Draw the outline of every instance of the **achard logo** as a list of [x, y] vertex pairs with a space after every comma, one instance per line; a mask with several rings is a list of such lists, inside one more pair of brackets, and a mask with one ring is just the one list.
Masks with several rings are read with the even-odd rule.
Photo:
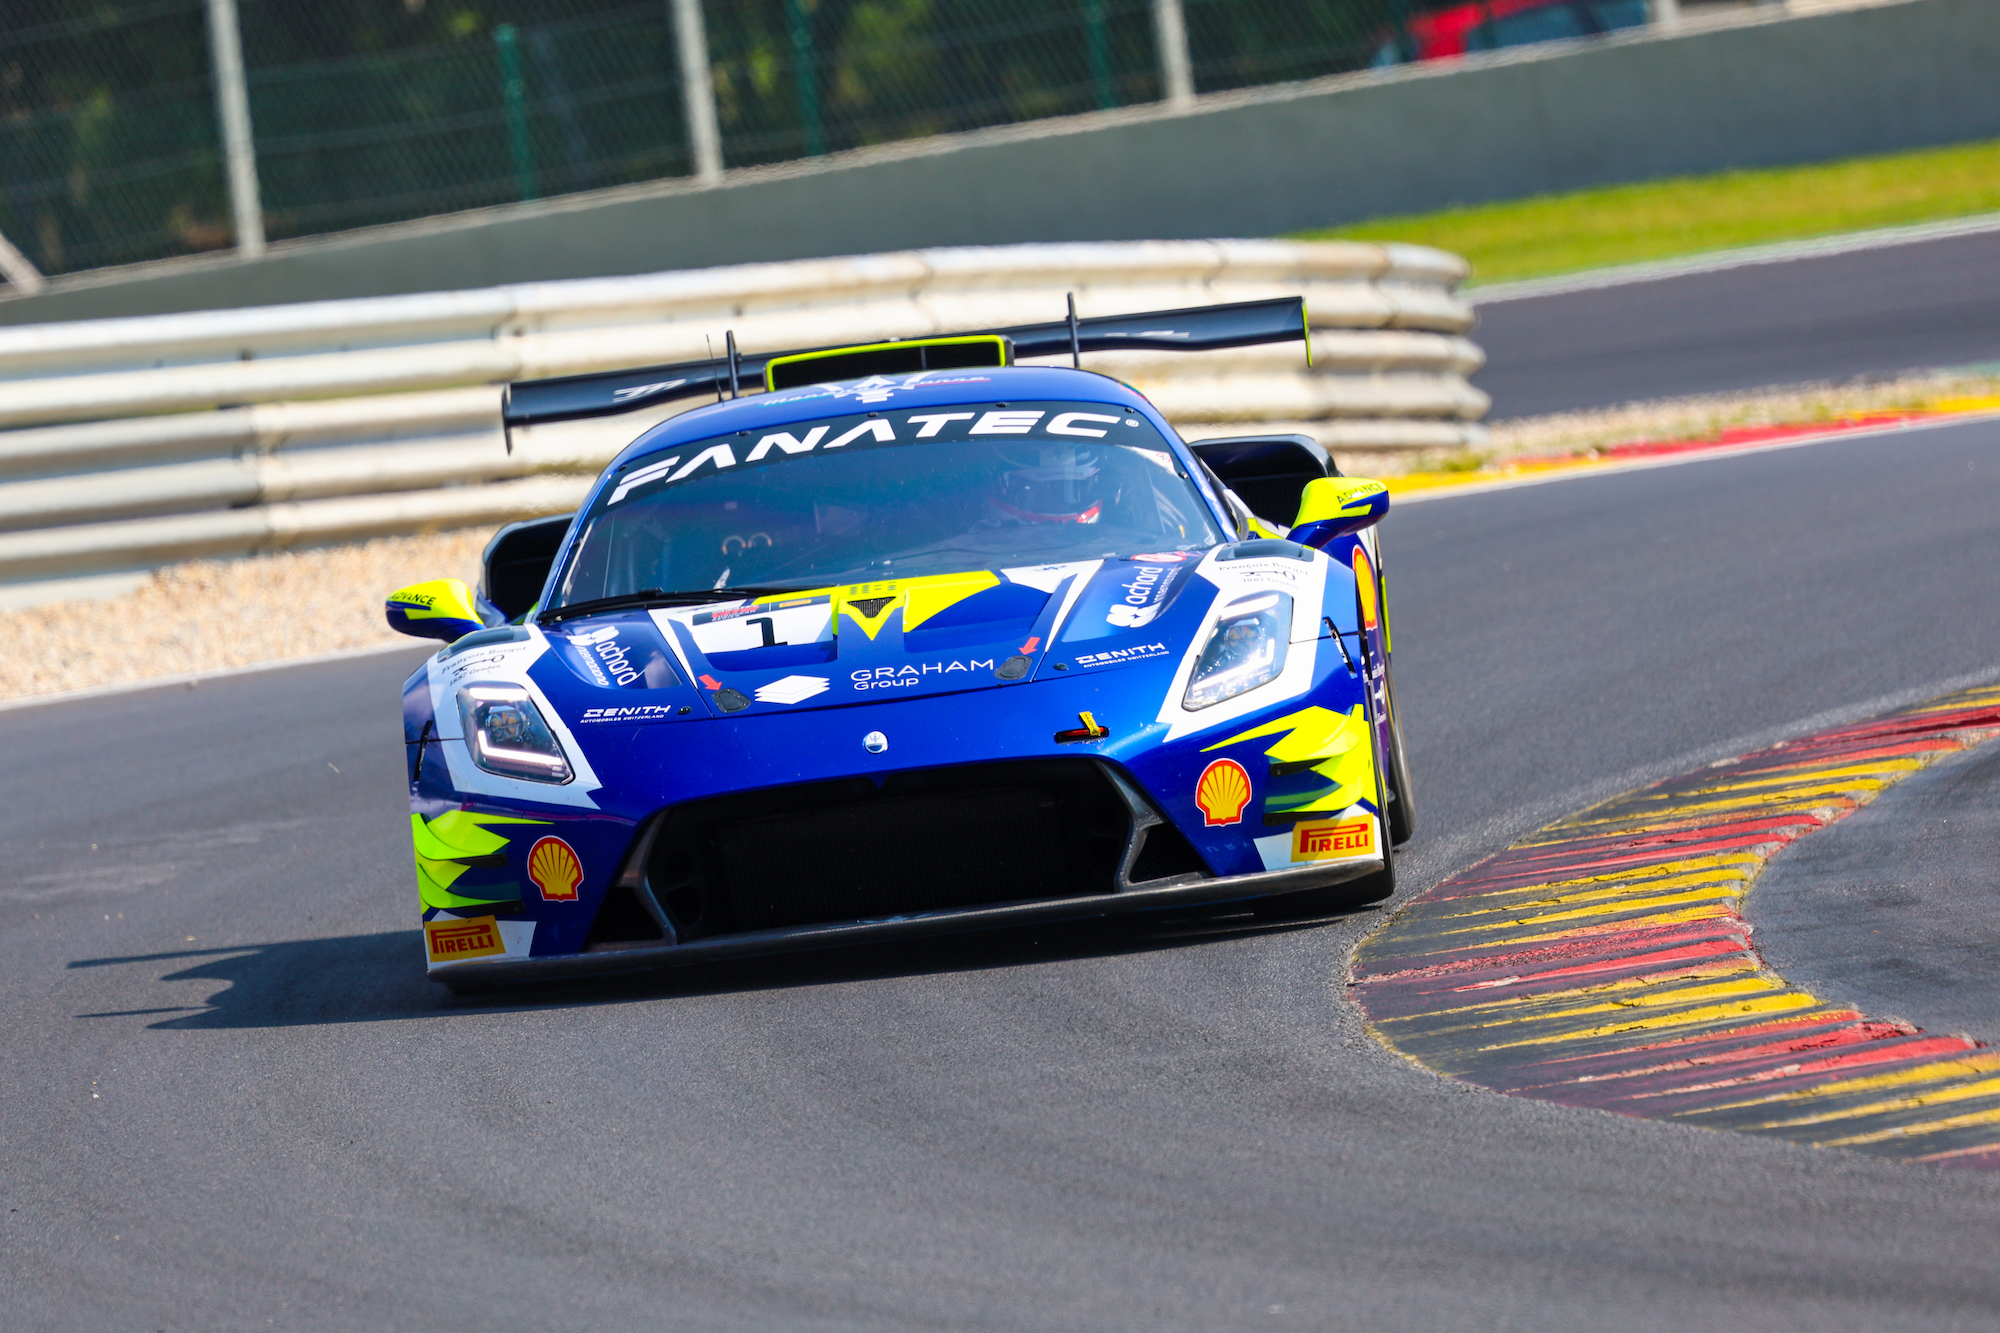
[[[619, 630], [617, 626], [607, 625], [583, 631], [570, 636], [571, 643], [588, 651], [595, 661], [585, 660], [600, 678], [597, 683], [629, 687], [644, 680], [644, 668], [632, 662], [629, 650], [617, 641]], [[608, 674], [608, 681], [601, 678]]]
[[914, 687], [927, 680], [947, 678], [953, 673], [981, 670], [992, 671], [995, 667], [995, 659], [907, 664], [900, 667], [883, 666], [867, 670], [855, 670], [850, 675], [851, 687], [858, 690], [876, 690]]
[[1132, 629], [1144, 627], [1157, 617], [1161, 608], [1157, 605], [1135, 607], [1121, 603], [1115, 603], [1106, 611], [1106, 622], [1116, 627]]
[[1106, 610], [1105, 619], [1108, 624], [1122, 628], [1140, 628], [1150, 623], [1160, 613], [1174, 584], [1180, 557], [1176, 556], [1169, 562], [1138, 565], [1129, 578], [1116, 585], [1120, 594]]

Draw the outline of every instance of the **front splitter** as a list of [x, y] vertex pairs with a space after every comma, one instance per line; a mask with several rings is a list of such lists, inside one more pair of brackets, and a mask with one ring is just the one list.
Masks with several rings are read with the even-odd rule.
[[1209, 905], [1335, 886], [1382, 872], [1385, 861], [1375, 857], [1332, 865], [1321, 864], [1220, 878], [1179, 878], [1115, 893], [1058, 899], [1039, 899], [867, 920], [818, 924], [708, 937], [681, 943], [534, 958], [471, 960], [433, 969], [426, 975], [448, 987], [478, 988], [509, 983], [643, 972], [742, 957], [808, 951], [864, 942], [878, 942], [1057, 921], [1089, 919], [1178, 906]]

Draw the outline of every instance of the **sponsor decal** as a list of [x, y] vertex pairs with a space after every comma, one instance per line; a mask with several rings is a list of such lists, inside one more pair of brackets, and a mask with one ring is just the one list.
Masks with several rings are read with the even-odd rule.
[[1075, 659], [1074, 666], [1084, 668], [1142, 660], [1170, 655], [1170, 651], [1165, 643], [1155, 643], [1083, 655]]
[[521, 644], [492, 649], [481, 649], [445, 660], [438, 669], [446, 684], [455, 686], [470, 678], [504, 666], [523, 654], [521, 650], [529, 645]]
[[1209, 763], [1196, 784], [1195, 803], [1204, 816], [1206, 827], [1240, 824], [1243, 811], [1251, 799], [1252, 790], [1249, 775], [1242, 765], [1231, 759], [1219, 759]]
[[1378, 624], [1377, 588], [1372, 566], [1364, 547], [1357, 544], [1354, 551], [1353, 566], [1363, 625], [1368, 629], [1376, 629]]
[[671, 719], [677, 710], [671, 705], [637, 705], [632, 706], [593, 708], [586, 709], [579, 718], [579, 725], [614, 723], [628, 724], [660, 722]]
[[546, 902], [574, 902], [578, 900], [578, 888], [583, 878], [583, 870], [576, 852], [562, 839], [546, 835], [533, 844], [527, 856], [527, 874]]
[[1186, 570], [1181, 567], [1186, 563], [1180, 555], [1166, 557], [1146, 556], [1134, 557], [1112, 589], [1112, 598], [1104, 613], [1105, 623], [1116, 628], [1131, 629], [1142, 628], [1152, 622], [1170, 601]]
[[791, 675], [756, 688], [754, 692], [756, 701], [763, 703], [794, 704], [818, 695], [830, 688], [830, 678], [815, 676]]
[[697, 612], [688, 623], [697, 626], [755, 615], [761, 615], [808, 606], [828, 604], [831, 600], [828, 594], [773, 601], [754, 602], [718, 610]]
[[454, 962], [469, 959], [504, 955], [507, 951], [494, 916], [483, 916], [464, 919], [439, 919], [424, 923], [430, 962], [435, 963]]
[[1143, 553], [1127, 557], [1137, 563], [1159, 565], [1176, 564], [1187, 560], [1191, 557], [1186, 553], [1178, 552], [1165, 552], [1163, 553]]
[[[762, 432], [751, 442], [746, 435], [677, 445], [673, 454], [635, 466], [618, 478], [605, 502], [606, 507], [622, 504], [643, 488], [676, 484], [695, 477], [745, 466], [761, 467], [836, 449], [861, 449], [948, 438], [1025, 437], [1066, 444], [1109, 435], [1099, 427], [1119, 423], [1141, 429], [1140, 435], [1119, 440], [1119, 447], [1165, 446], [1157, 431], [1135, 419], [1086, 410], [1082, 404], [1048, 403], [1038, 407], [907, 410], [831, 418], [821, 423], [795, 423], [786, 429]], [[887, 402], [896, 390], [916, 384], [916, 378], [901, 382], [877, 376], [852, 385], [826, 386], [796, 397], [835, 397], [867, 406]], [[927, 379], [926, 385], [986, 382], [983, 376], [963, 379]]]
[[850, 673], [851, 687], [858, 690], [875, 690], [911, 687], [933, 678], [946, 678], [952, 673], [995, 669], [995, 659], [973, 659], [913, 664], [906, 663], [900, 667], [886, 666], [856, 670]]
[[663, 643], [648, 621], [596, 625], [552, 638], [565, 649], [564, 656], [585, 679], [602, 688], [646, 689], [671, 687], [681, 682], [667, 658]]
[[1292, 839], [1291, 859], [1294, 863], [1342, 859], [1373, 855], [1375, 851], [1374, 820], [1367, 818], [1349, 820], [1321, 821], [1301, 823], [1295, 826]]

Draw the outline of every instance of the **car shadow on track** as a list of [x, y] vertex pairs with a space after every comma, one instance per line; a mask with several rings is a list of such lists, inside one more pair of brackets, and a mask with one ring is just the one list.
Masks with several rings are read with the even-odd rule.
[[761, 991], [948, 972], [979, 971], [1159, 950], [1312, 928], [1323, 921], [1271, 922], [1214, 912], [1141, 918], [1111, 918], [700, 964], [628, 975], [522, 985], [487, 995], [453, 997], [425, 978], [421, 934], [415, 930], [71, 961], [69, 969], [171, 964], [157, 982], [223, 982], [204, 1007], [170, 1003], [182, 995], [162, 995], [160, 1005], [77, 1015], [87, 1019], [160, 1015], [154, 1030], [278, 1027], [443, 1018], [457, 1015], [589, 1006], [702, 994]]

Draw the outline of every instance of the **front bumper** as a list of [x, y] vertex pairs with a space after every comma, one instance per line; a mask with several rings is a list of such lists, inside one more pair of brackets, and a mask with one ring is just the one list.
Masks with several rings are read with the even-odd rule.
[[1381, 859], [1332, 865], [1318, 865], [1165, 884], [1096, 895], [1003, 903], [878, 919], [816, 924], [705, 937], [683, 943], [633, 946], [565, 955], [474, 960], [431, 969], [429, 978], [452, 987], [635, 973], [738, 958], [1050, 922], [1113, 916], [1174, 907], [1219, 904], [1327, 887], [1368, 877], [1385, 869]]

